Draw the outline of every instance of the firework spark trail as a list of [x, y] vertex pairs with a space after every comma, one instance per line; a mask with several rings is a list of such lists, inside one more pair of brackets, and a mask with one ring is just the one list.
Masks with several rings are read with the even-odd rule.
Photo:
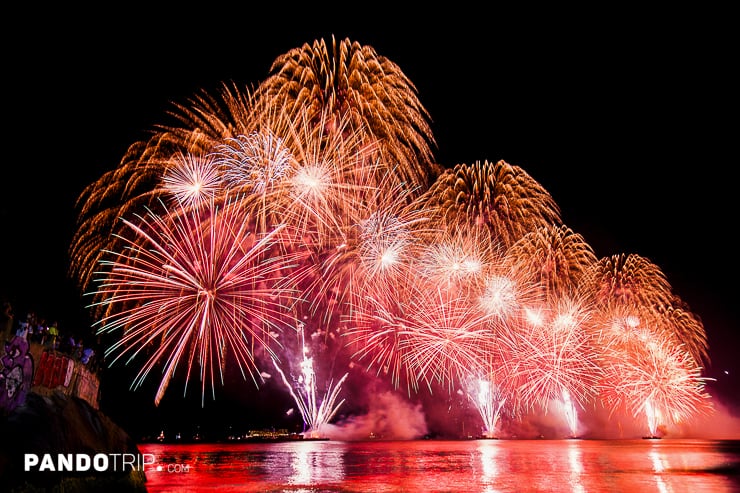
[[290, 383], [275, 357], [272, 358], [273, 364], [281, 376], [283, 382], [287, 387], [301, 414], [304, 422], [304, 431], [312, 438], [322, 438], [322, 428], [332, 420], [338, 410], [345, 401], [336, 402], [344, 382], [349, 374], [345, 373], [336, 384], [330, 381], [326, 392], [322, 399], [319, 398], [317, 389], [316, 376], [313, 364], [313, 357], [309, 357], [309, 350], [305, 343], [304, 333], [305, 325], [299, 322], [297, 329], [300, 337], [302, 358], [300, 362], [300, 373], [295, 384]]
[[499, 388], [492, 381], [481, 378], [475, 378], [469, 386], [468, 396], [478, 411], [483, 423], [483, 429], [482, 436], [486, 438], [495, 438], [497, 433], [498, 423], [501, 417], [502, 409], [507, 399], [502, 395]]
[[707, 363], [709, 360], [707, 335], [699, 318], [693, 313], [689, 309], [685, 302], [678, 296], [674, 295], [670, 305], [661, 305], [655, 308], [659, 317], [667, 326], [667, 333], [675, 345], [683, 345], [699, 365]]
[[259, 238], [246, 229], [247, 222], [239, 208], [226, 205], [220, 208], [211, 206], [206, 221], [196, 213], [159, 215], [150, 210], [146, 217], [138, 217], [136, 221], [123, 220], [135, 236], [123, 239], [128, 245], [126, 251], [102, 262], [104, 268], [96, 294], [105, 300], [101, 303], [109, 314], [97, 323], [100, 334], [122, 331], [122, 337], [105, 352], [115, 356], [110, 365], [127, 355], [130, 362], [151, 345], [154, 349], [134, 380], [133, 387], [138, 387], [157, 364], [164, 362], [166, 368], [155, 399], [159, 403], [182, 358], [187, 355], [186, 388], [197, 356], [204, 397], [206, 381], [213, 389], [217, 372], [222, 382], [223, 349], [230, 349], [242, 374], [246, 371], [253, 377], [257, 373], [252, 348], [255, 344], [271, 352], [272, 331], [281, 331], [285, 308], [295, 295], [286, 282], [285, 272], [291, 268], [293, 258], [274, 255], [273, 247], [281, 228]]
[[563, 411], [569, 430], [571, 437], [576, 437], [578, 425], [578, 413], [576, 403], [571, 399], [569, 391], [565, 388], [563, 388], [562, 393], [561, 406], [562, 404]]
[[652, 401], [649, 397], [645, 402], [643, 406], [644, 411], [647, 419], [647, 426], [650, 434], [649, 437], [654, 437], [658, 436], [658, 428], [663, 419], [663, 416], [660, 410], [655, 408], [652, 403]]

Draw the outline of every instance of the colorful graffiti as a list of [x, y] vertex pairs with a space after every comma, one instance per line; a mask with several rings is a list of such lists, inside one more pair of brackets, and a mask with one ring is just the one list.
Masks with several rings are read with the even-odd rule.
[[25, 401], [26, 395], [30, 388], [33, 377], [33, 360], [29, 352], [29, 342], [23, 337], [16, 336], [5, 344], [5, 352], [0, 359], [0, 412], [8, 414]]

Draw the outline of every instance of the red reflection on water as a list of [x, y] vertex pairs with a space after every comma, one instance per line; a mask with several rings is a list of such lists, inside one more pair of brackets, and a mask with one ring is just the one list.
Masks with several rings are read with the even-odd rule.
[[739, 491], [740, 441], [664, 440], [548, 440], [376, 441], [361, 442], [317, 441], [248, 444], [141, 444], [141, 452], [155, 455], [155, 464], [146, 469], [149, 492], [184, 492], [217, 491], [221, 493], [240, 492], [289, 491], [321, 492], [326, 491], [419, 492], [524, 492], [533, 491], [574, 492], [617, 491], [715, 493]]

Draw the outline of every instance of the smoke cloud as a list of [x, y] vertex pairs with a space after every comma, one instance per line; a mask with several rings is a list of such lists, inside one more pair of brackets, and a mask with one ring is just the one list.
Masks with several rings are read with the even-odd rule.
[[369, 409], [367, 414], [348, 417], [334, 424], [326, 425], [322, 430], [329, 438], [339, 440], [360, 440], [374, 437], [393, 440], [408, 440], [421, 438], [428, 432], [427, 425], [421, 404], [410, 402], [407, 397], [399, 395], [390, 391], [380, 393], [369, 402]]

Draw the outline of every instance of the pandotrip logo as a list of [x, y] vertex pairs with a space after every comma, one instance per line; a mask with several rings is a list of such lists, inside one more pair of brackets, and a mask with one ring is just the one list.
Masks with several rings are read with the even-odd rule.
[[111, 473], [152, 470], [157, 469], [155, 465], [156, 459], [154, 454], [114, 453], [100, 453], [94, 454], [76, 453], [43, 454], [28, 453], [24, 455], [24, 472], [102, 472]]

